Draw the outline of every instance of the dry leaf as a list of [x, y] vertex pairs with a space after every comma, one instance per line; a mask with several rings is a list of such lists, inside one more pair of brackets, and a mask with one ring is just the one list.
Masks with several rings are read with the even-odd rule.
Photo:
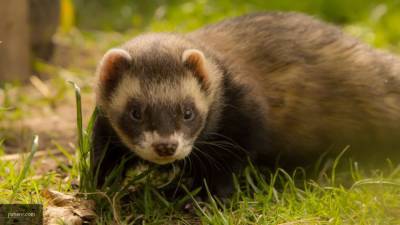
[[96, 215], [94, 211], [95, 207], [94, 201], [90, 200], [82, 199], [74, 196], [51, 190], [46, 189], [42, 191], [42, 196], [46, 198], [49, 202], [49, 204], [44, 210], [44, 225], [59, 225], [61, 220], [65, 225], [72, 225], [93, 224], [96, 217]]

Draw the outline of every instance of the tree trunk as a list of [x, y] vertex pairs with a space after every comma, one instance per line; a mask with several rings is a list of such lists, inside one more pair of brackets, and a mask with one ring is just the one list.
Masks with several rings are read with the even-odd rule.
[[28, 79], [30, 74], [30, 50], [28, 14], [28, 0], [0, 0], [0, 16], [1, 14], [0, 24], [0, 83], [7, 81], [13, 81], [18, 80], [22, 81]]

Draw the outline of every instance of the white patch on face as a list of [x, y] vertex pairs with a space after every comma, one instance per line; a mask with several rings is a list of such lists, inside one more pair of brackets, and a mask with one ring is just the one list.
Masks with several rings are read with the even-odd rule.
[[[126, 139], [127, 137], [123, 138], [125, 143], [128, 145], [133, 152], [143, 159], [150, 161], [157, 164], [165, 164], [174, 162], [174, 161], [182, 159], [189, 155], [192, 149], [193, 140], [188, 140], [183, 137], [183, 133], [174, 133], [168, 137], [160, 137], [158, 133], [153, 131], [154, 132], [144, 132], [143, 135], [142, 142], [137, 145], [131, 143]], [[178, 145], [174, 154], [170, 156], [159, 156], [153, 148], [153, 143], [159, 143], [162, 142], [176, 142]]]
[[140, 82], [137, 78], [130, 76], [126, 76], [121, 82], [112, 97], [109, 107], [111, 113], [121, 114], [125, 108], [127, 101], [132, 98], [143, 99], [147, 103], [165, 103], [170, 104], [183, 101], [186, 97], [190, 97], [194, 99], [194, 102], [198, 110], [202, 113], [207, 113], [207, 112], [212, 101], [212, 96], [208, 96], [202, 91], [200, 86], [195, 78], [190, 76], [184, 79], [178, 84], [172, 84], [167, 81], [160, 83], [156, 83], [148, 85], [145, 90], [140, 86]]
[[186, 94], [186, 96], [189, 92], [191, 94], [189, 96], [193, 98], [196, 106], [199, 111], [203, 114], [207, 113], [212, 102], [211, 98], [206, 96], [204, 92], [200, 89], [200, 86], [195, 78], [189, 77], [188, 77], [181, 82], [181, 88], [180, 86], [181, 92], [182, 94]]
[[140, 96], [141, 92], [141, 89], [139, 80], [135, 77], [130, 76], [126, 76], [122, 81], [116, 90], [112, 95], [112, 100], [111, 100], [109, 108], [111, 109], [112, 113], [115, 113], [122, 114], [129, 99], [136, 96]]

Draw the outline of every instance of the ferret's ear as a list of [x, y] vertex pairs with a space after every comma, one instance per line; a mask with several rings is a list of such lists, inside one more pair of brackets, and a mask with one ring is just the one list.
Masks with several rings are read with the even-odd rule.
[[126, 50], [114, 48], [107, 51], [103, 57], [99, 65], [97, 72], [98, 74], [99, 84], [108, 91], [113, 88], [114, 88], [122, 76], [122, 75], [129, 67], [132, 61], [132, 58]]
[[209, 82], [208, 73], [205, 66], [206, 62], [206, 60], [204, 54], [200, 51], [196, 49], [188, 49], [183, 52], [182, 57], [182, 61], [187, 68], [193, 73], [196, 78], [200, 83], [203, 89], [207, 90], [209, 87]]

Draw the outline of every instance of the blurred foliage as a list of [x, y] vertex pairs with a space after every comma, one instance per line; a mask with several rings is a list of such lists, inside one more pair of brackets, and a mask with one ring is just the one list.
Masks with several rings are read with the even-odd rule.
[[259, 11], [298, 11], [310, 14], [340, 25], [353, 25], [347, 29], [378, 47], [399, 47], [400, 33], [400, 0], [316, 0], [304, 0], [300, 1], [292, 0], [249, 0], [245, 1], [239, 0], [195, 0], [191, 1], [177, 0], [153, 0], [149, 1], [129, 0], [116, 0], [112, 1], [102, 0], [73, 0], [76, 10], [77, 26], [83, 29], [94, 29], [118, 31], [132, 30], [139, 31], [183, 31], [192, 30], [205, 24], [217, 21], [223, 18]]
[[72, 0], [61, 0], [61, 12], [60, 24], [60, 28], [62, 32], [69, 32], [72, 28], [73, 27], [75, 22], [75, 18], [74, 5]]

